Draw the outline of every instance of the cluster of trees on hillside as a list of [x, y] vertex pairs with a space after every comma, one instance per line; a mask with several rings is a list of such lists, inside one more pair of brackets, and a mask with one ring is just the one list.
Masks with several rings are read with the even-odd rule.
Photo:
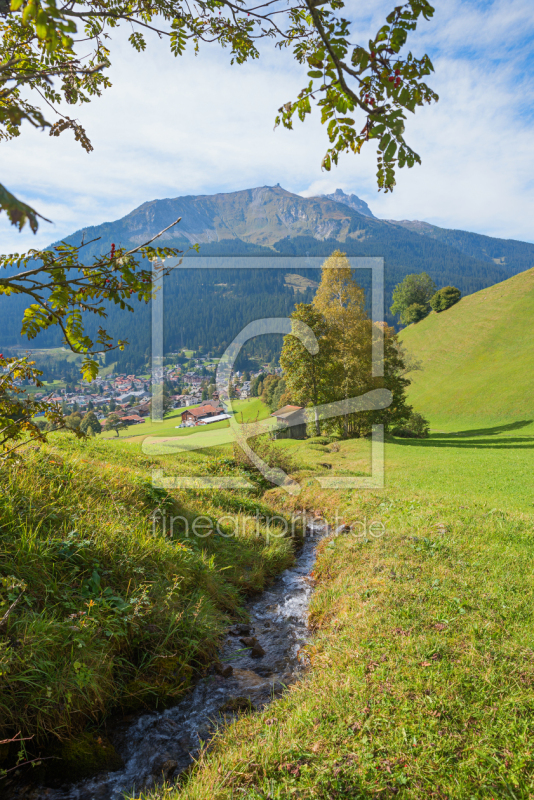
[[119, 436], [119, 431], [124, 428], [128, 427], [129, 423], [122, 419], [120, 415], [112, 411], [102, 425], [93, 410], [89, 410], [84, 416], [79, 411], [75, 411], [63, 417], [62, 424], [43, 419], [39, 419], [37, 423], [40, 430], [47, 432], [64, 429], [82, 433], [89, 437], [94, 437], [102, 432], [113, 431]]
[[412, 410], [406, 401], [406, 389], [410, 382], [405, 376], [408, 369], [404, 353], [397, 339], [394, 329], [381, 322], [384, 340], [384, 376], [379, 378], [372, 377], [372, 341], [377, 332], [365, 309], [364, 291], [356, 282], [347, 257], [337, 250], [323, 265], [321, 282], [312, 304], [298, 304], [291, 319], [305, 323], [314, 333], [320, 348], [316, 354], [311, 354], [298, 337], [291, 334], [285, 337], [280, 362], [283, 370], [285, 383], [285, 400], [304, 407], [312, 407], [360, 396], [373, 389], [384, 387], [392, 391], [392, 404], [386, 410], [352, 413], [332, 419], [322, 419], [317, 414], [314, 433], [333, 432], [345, 437], [365, 435], [371, 431], [373, 423], [383, 423], [387, 429], [408, 422]]
[[250, 395], [253, 397], [260, 397], [272, 412], [289, 402], [285, 381], [282, 376], [268, 373], [256, 376], [251, 383]]
[[403, 281], [396, 286], [393, 293], [393, 303], [390, 310], [392, 314], [398, 315], [402, 324], [407, 325], [418, 322], [428, 316], [431, 310], [439, 313], [449, 308], [461, 299], [461, 291], [454, 286], [446, 286], [436, 291], [436, 284], [425, 271], [419, 274], [408, 274]]
[[89, 410], [84, 416], [78, 411], [74, 411], [69, 414], [64, 414], [63, 419], [63, 425], [42, 418], [38, 420], [38, 426], [41, 430], [50, 431], [61, 429], [61, 428], [76, 431], [80, 431], [88, 436], [95, 436], [102, 432], [102, 426], [93, 410]]

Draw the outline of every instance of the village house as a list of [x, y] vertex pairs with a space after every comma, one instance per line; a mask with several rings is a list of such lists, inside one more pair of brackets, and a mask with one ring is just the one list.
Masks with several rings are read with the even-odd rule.
[[148, 402], [135, 406], [134, 406], [129, 409], [131, 413], [139, 416], [144, 417], [148, 416], [150, 412], [150, 406]]
[[133, 398], [140, 402], [143, 401], [150, 396], [148, 392], [143, 389], [136, 391], [132, 390], [120, 395], [116, 398], [117, 402], [122, 403], [129, 402]]
[[179, 407], [183, 407], [195, 404], [195, 403], [199, 401], [197, 400], [196, 395], [190, 394], [185, 394], [178, 397], [181, 397], [181, 399]]
[[200, 420], [226, 413], [223, 407], [215, 407], [207, 402], [196, 408], [188, 409], [181, 413], [182, 424], [197, 424]]

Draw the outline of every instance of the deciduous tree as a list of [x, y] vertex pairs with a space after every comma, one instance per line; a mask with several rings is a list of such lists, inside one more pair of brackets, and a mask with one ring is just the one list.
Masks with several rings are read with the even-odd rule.
[[399, 315], [401, 322], [406, 325], [420, 320], [430, 312], [430, 300], [436, 291], [436, 287], [434, 282], [426, 272], [418, 274], [410, 274], [405, 277], [403, 281], [396, 286], [393, 293], [393, 303], [390, 310], [392, 314]]
[[[371, 364], [372, 330], [371, 322], [364, 308], [365, 299], [363, 290], [356, 282], [347, 257], [336, 250], [325, 262], [322, 268], [321, 281], [313, 302], [314, 306], [322, 313], [327, 325], [333, 359], [329, 380], [331, 384], [332, 400], [348, 399], [363, 394], [371, 388]], [[348, 437], [351, 423], [357, 425], [357, 416], [346, 414], [343, 420], [343, 434]]]
[[111, 413], [106, 419], [103, 427], [103, 431], [115, 431], [118, 438], [120, 430], [128, 426], [128, 422], [122, 420], [117, 413]]
[[102, 427], [94, 412], [95, 411], [88, 411], [83, 418], [81, 422], [80, 427], [81, 431], [88, 434], [90, 427], [93, 431], [93, 436], [97, 433], [101, 433]]
[[[406, 377], [405, 353], [399, 345], [394, 329], [380, 322], [374, 327], [365, 310], [364, 292], [355, 280], [349, 260], [337, 250], [323, 265], [321, 281], [312, 305], [299, 304], [292, 317], [305, 323], [316, 333], [320, 351], [313, 357], [294, 335], [285, 336], [281, 359], [285, 379], [292, 401], [310, 407], [357, 397], [372, 389], [387, 387], [392, 392], [392, 403], [384, 410], [346, 414], [342, 417], [320, 420], [320, 413], [316, 414], [316, 435], [322, 429], [335, 431], [345, 437], [362, 435], [371, 431], [373, 423], [381, 423], [388, 429], [391, 425], [401, 423], [409, 417], [411, 409], [407, 404], [405, 391], [410, 382]], [[384, 374], [380, 377], [372, 377], [372, 341], [378, 334], [384, 339]]]
[[[292, 334], [285, 336], [280, 359], [288, 395], [292, 403], [305, 407], [313, 407], [328, 402], [332, 394], [329, 378], [332, 370], [332, 341], [326, 321], [322, 313], [312, 304], [297, 304], [291, 316], [293, 321], [305, 323], [314, 333], [319, 347], [317, 354], [312, 354], [299, 338]], [[316, 415], [315, 422], [316, 435], [320, 435], [320, 420]]]

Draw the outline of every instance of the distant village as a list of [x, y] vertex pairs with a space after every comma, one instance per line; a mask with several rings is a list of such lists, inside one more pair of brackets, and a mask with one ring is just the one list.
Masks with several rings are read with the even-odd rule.
[[[93, 411], [98, 421], [103, 423], [110, 413], [117, 415], [123, 423], [130, 425], [144, 423], [151, 414], [151, 378], [147, 376], [117, 374], [112, 372], [104, 377], [100, 376], [90, 383], [82, 380], [77, 385], [49, 392], [42, 390], [33, 395], [35, 399], [56, 402], [61, 405], [64, 413], [78, 412], [82, 414]], [[168, 365], [153, 376], [153, 380], [163, 385], [165, 413], [172, 409], [202, 405], [202, 410], [182, 415], [182, 425], [187, 426], [200, 424], [209, 418], [214, 422], [227, 417], [223, 404], [229, 393], [224, 391], [220, 397], [215, 382], [216, 378], [217, 360], [206, 357], [198, 357], [187, 362], [187, 372], [183, 366], [175, 364]], [[230, 384], [231, 399], [245, 399], [250, 397], [254, 378], [270, 373], [281, 373], [280, 369], [266, 364], [253, 371], [234, 371]]]

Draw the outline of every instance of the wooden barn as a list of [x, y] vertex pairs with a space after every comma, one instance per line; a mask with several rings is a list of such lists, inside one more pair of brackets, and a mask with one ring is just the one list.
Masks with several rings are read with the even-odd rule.
[[275, 438], [283, 438], [302, 439], [306, 438], [306, 430], [307, 426], [305, 408], [292, 405], [287, 405], [272, 413], [271, 416], [276, 418], [277, 426], [272, 433]]

